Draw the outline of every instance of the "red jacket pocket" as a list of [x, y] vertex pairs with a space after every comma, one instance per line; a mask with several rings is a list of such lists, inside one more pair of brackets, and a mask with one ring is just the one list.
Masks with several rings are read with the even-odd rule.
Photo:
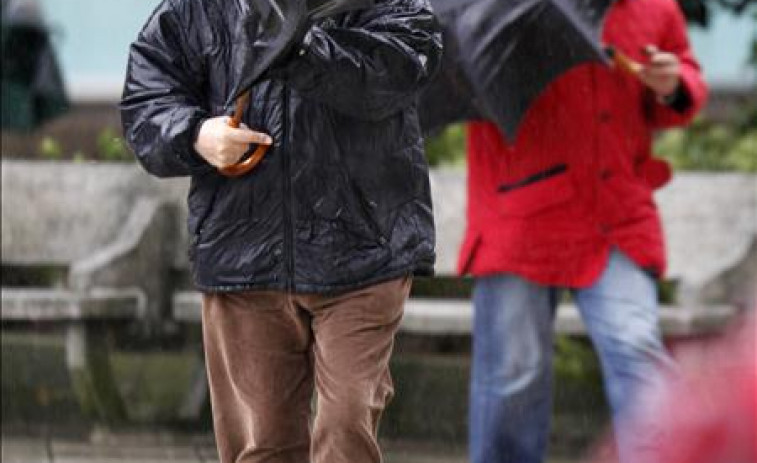
[[561, 164], [534, 174], [515, 182], [503, 184], [499, 187], [498, 196], [499, 213], [504, 216], [521, 217], [529, 217], [565, 203], [574, 198], [575, 190], [570, 178], [567, 174], [567, 165]]

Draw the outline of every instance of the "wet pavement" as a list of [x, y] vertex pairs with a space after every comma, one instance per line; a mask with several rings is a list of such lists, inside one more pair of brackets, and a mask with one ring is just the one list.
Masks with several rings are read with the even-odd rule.
[[[52, 438], [2, 435], [2, 463], [9, 463], [217, 463], [218, 460], [211, 435], [179, 435], [163, 433], [93, 433], [88, 440], [65, 438]], [[402, 442], [390, 441], [383, 443], [386, 463], [466, 463], [465, 448], [447, 448], [438, 445], [413, 442]], [[578, 463], [578, 460], [554, 459], [547, 463]]]

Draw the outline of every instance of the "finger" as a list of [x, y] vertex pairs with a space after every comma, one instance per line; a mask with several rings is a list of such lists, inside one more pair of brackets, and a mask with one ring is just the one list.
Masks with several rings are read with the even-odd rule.
[[241, 128], [237, 129], [230, 129], [229, 134], [229, 140], [236, 143], [253, 144], [251, 143], [270, 145], [273, 141], [271, 137], [264, 133], [246, 129]]
[[657, 73], [653, 70], [649, 68], [646, 68], [639, 74], [639, 78], [646, 86], [654, 88], [661, 84], [668, 76], [662, 76]]
[[675, 66], [666, 66], [664, 67], [650, 67], [646, 68], [645, 73], [648, 78], [653, 79], [665, 79], [679, 76], [678, 68]]
[[652, 56], [648, 64], [654, 67], [674, 66], [678, 64], [678, 59], [675, 55], [667, 53], [659, 53], [653, 56]]
[[232, 165], [237, 163], [243, 157], [247, 150], [247, 145], [239, 145], [233, 148], [230, 148], [219, 154], [217, 158], [218, 165], [215, 167], [224, 167]]

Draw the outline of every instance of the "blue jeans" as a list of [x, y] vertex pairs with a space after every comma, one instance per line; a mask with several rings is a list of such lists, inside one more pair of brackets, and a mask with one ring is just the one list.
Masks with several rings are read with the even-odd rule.
[[[562, 288], [540, 286], [509, 273], [477, 279], [474, 292], [473, 362], [470, 395], [470, 463], [539, 463], [543, 461], [547, 447], [552, 400], [553, 319]], [[623, 433], [624, 416], [635, 391], [658, 384], [660, 367], [672, 363], [662, 344], [658, 321], [657, 289], [654, 279], [619, 251], [613, 249], [605, 271], [591, 287], [571, 290], [601, 363], [606, 390], [616, 428], [620, 453], [624, 463], [632, 462], [631, 453], [650, 445], [634, 433]]]

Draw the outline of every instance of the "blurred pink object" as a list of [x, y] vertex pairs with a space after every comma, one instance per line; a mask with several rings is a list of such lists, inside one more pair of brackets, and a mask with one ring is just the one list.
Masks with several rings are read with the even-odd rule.
[[[719, 338], [685, 343], [672, 349], [681, 369], [661, 393], [642, 395], [639, 404], [645, 411], [639, 422], [654, 422], [658, 429], [650, 431], [644, 424], [636, 426], [634, 432], [659, 432], [658, 447], [648, 455], [639, 456], [633, 463], [757, 463], [757, 348], [756, 341], [757, 321], [753, 310]], [[609, 463], [618, 461], [611, 444], [612, 439], [605, 439], [600, 445], [590, 461], [594, 463]]]

